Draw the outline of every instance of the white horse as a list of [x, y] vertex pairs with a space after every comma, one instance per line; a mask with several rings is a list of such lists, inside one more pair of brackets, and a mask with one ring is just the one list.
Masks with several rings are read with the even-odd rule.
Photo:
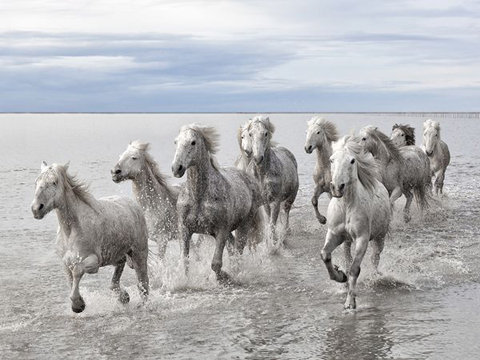
[[440, 137], [440, 126], [439, 122], [428, 119], [423, 124], [424, 131], [423, 134], [423, 148], [430, 161], [431, 174], [435, 176], [434, 188], [437, 195], [443, 193], [443, 188], [446, 169], [450, 162], [450, 154], [448, 146]]
[[256, 237], [260, 228], [258, 210], [262, 202], [260, 190], [255, 180], [245, 172], [235, 168], [220, 168], [213, 157], [217, 147], [218, 135], [214, 128], [193, 124], [182, 127], [175, 141], [176, 145], [176, 151], [172, 167], [173, 176], [181, 177], [187, 172], [187, 183], [178, 196], [177, 206], [180, 238], [183, 245], [183, 253], [185, 262], [189, 255], [190, 241], [193, 233], [212, 235], [216, 240], [216, 247], [211, 266], [220, 282], [229, 282], [229, 277], [222, 269], [223, 252], [226, 242], [232, 238], [231, 232], [236, 230], [235, 244], [238, 251], [242, 253], [246, 242]]
[[253, 161], [250, 162], [247, 171], [255, 177], [260, 185], [262, 193], [264, 207], [269, 218], [269, 226], [272, 239], [275, 245], [277, 241], [276, 225], [282, 203], [285, 214], [285, 227], [288, 232], [289, 228], [289, 213], [297, 194], [299, 186], [297, 163], [293, 154], [287, 149], [283, 147], [272, 147], [271, 138], [275, 130], [274, 126], [270, 121], [268, 117], [260, 116], [255, 116], [248, 126], [248, 132], [252, 147], [252, 155]]
[[250, 120], [238, 129], [237, 136], [237, 140], [239, 145], [240, 151], [240, 156], [235, 160], [235, 165], [238, 169], [246, 171], [251, 161], [252, 157], [252, 147], [251, 140], [248, 133], [248, 127], [252, 121]]
[[168, 184], [164, 175], [160, 173], [158, 166], [149, 152], [149, 144], [135, 141], [129, 144], [125, 152], [120, 156], [119, 160], [111, 172], [113, 181], [117, 183], [126, 180], [132, 180], [132, 187], [134, 196], [144, 211], [149, 232], [150, 239], [156, 241], [158, 245], [158, 251], [160, 259], [164, 258], [165, 253], [168, 242], [178, 238], [178, 223], [176, 205], [179, 189]]
[[387, 189], [390, 195], [391, 206], [403, 193], [406, 198], [406, 202], [404, 210], [404, 218], [407, 223], [410, 219], [410, 207], [414, 196], [421, 210], [424, 210], [428, 205], [427, 185], [430, 178], [429, 165], [422, 153], [420, 149], [414, 146], [406, 146], [399, 149], [393, 143], [386, 135], [373, 126], [367, 126], [360, 131], [360, 142], [364, 147], [367, 152], [371, 152], [375, 159], [379, 162], [382, 182]]
[[52, 210], [56, 210], [59, 226], [57, 233], [57, 250], [63, 261], [71, 287], [72, 310], [77, 313], [82, 312], [85, 308], [85, 303], [79, 292], [79, 282], [85, 273], [97, 273], [99, 268], [108, 265], [113, 265], [115, 269], [110, 288], [119, 296], [119, 300], [123, 303], [127, 303], [130, 299], [128, 293], [120, 287], [120, 280], [126, 261], [134, 268], [138, 279], [138, 287], [144, 300], [148, 294], [149, 284], [147, 269], [148, 245], [147, 228], [142, 209], [133, 201], [127, 198], [115, 197], [104, 198], [97, 200], [88, 192], [86, 186], [67, 173], [68, 165], [60, 165], [54, 164], [49, 166], [44, 162], [41, 168], [41, 173], [37, 179], [34, 199], [31, 206], [32, 213], [36, 219], [41, 219]]
[[[372, 262], [377, 272], [381, 253], [384, 246], [384, 239], [388, 231], [391, 218], [389, 196], [387, 190], [379, 180], [377, 169], [378, 165], [372, 156], [364, 152], [357, 139], [350, 137], [344, 137], [334, 147], [334, 151], [330, 159], [332, 164], [332, 172], [331, 193], [333, 197], [329, 204], [327, 214], [327, 232], [324, 246], [321, 255], [331, 279], [340, 282], [348, 282], [348, 292], [344, 308], [351, 309], [356, 308], [356, 285], [360, 270], [360, 266], [370, 241], [374, 247], [372, 258]], [[336, 266], [332, 266], [331, 253], [344, 242], [348, 277]], [[350, 243], [355, 240], [355, 253], [353, 260], [350, 252]]]
[[332, 153], [332, 142], [338, 141], [338, 133], [334, 124], [326, 119], [316, 116], [314, 116], [307, 122], [308, 126], [306, 134], [305, 151], [309, 154], [313, 152], [316, 148], [317, 159], [313, 177], [315, 185], [313, 196], [311, 200], [317, 219], [321, 224], [325, 224], [326, 220], [325, 216], [321, 215], [318, 209], [318, 200], [321, 194], [325, 192], [331, 197], [330, 192], [331, 172], [330, 161], [329, 159]]

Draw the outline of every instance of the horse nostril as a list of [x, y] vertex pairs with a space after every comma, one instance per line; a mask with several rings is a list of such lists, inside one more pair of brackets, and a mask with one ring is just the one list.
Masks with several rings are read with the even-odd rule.
[[44, 204], [40, 204], [38, 210], [40, 210], [44, 208]]
[[182, 171], [183, 167], [184, 166], [180, 165], [179, 164], [178, 171]]
[[115, 172], [116, 176], [117, 175], [121, 173], [121, 169], [116, 169]]
[[345, 188], [345, 184], [341, 184], [339, 188], [340, 192], [341, 191]]

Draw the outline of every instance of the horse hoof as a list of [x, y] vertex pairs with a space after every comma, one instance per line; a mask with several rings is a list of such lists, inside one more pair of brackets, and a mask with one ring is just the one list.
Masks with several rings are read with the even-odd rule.
[[326, 217], [321, 215], [317, 217], [318, 221], [322, 224], [325, 225], [327, 221]]
[[81, 297], [78, 301], [74, 302], [72, 302], [72, 311], [76, 313], [80, 313], [84, 311], [86, 306], [86, 305], [83, 299]]
[[221, 285], [225, 286], [229, 286], [233, 284], [233, 281], [231, 277], [225, 272], [220, 270], [220, 271], [216, 273], [217, 279], [217, 280]]
[[345, 311], [346, 310], [352, 310], [356, 309], [356, 301], [355, 299], [351, 300], [348, 300], [348, 298], [344, 306]]
[[130, 301], [130, 297], [127, 291], [123, 290], [120, 294], [118, 298], [119, 302], [123, 304], [128, 304]]

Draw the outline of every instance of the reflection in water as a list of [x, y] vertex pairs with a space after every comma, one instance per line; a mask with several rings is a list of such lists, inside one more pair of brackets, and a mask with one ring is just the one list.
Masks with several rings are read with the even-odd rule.
[[393, 344], [392, 334], [386, 325], [387, 321], [385, 311], [374, 307], [345, 314], [334, 320], [326, 332], [326, 336], [324, 348], [324, 353], [328, 359], [382, 359], [390, 357]]

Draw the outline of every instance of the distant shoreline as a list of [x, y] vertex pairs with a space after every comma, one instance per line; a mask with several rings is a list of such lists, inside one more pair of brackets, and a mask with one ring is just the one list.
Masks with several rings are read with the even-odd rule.
[[452, 117], [459, 117], [480, 118], [480, 112], [458, 112], [454, 111], [450, 112], [410, 111], [398, 111], [384, 112], [376, 111], [368, 112], [369, 111], [354, 112], [318, 111], [287, 111], [283, 112], [279, 111], [265, 111], [251, 112], [247, 111], [245, 112], [0, 112], [0, 115], [19, 114], [31, 114], [35, 115], [48, 114], [56, 114], [60, 115], [65, 114], [88, 114], [92, 115], [99, 114], [99, 115], [106, 114], [116, 115], [129, 114], [153, 114], [151, 115], [160, 114], [158, 115], [165, 114], [343, 114], [347, 115], [349, 114], [356, 115], [360, 114], [371, 115], [386, 115], [409, 116], [420, 116], [443, 117], [447, 116]]

